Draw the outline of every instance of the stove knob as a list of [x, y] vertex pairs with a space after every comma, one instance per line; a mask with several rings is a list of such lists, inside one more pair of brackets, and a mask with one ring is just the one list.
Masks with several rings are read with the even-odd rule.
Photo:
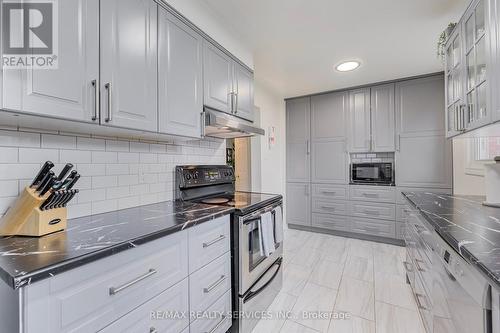
[[191, 176], [191, 175], [192, 174], [186, 174], [185, 178], [187, 178], [185, 179], [189, 181], [192, 177]]

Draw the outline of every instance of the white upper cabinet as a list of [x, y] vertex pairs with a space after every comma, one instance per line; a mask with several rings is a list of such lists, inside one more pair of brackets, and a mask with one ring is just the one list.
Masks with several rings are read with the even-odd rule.
[[101, 37], [101, 124], [118, 127], [150, 131], [158, 131], [157, 84], [157, 4], [150, 0], [101, 0], [100, 24]]
[[367, 152], [371, 150], [370, 109], [370, 89], [368, 88], [349, 91], [349, 152]]
[[206, 40], [204, 43], [204, 52], [203, 56], [204, 60], [204, 64], [203, 68], [204, 72], [204, 104], [209, 107], [228, 113], [232, 113], [233, 109], [233, 66], [231, 58], [222, 51]]
[[3, 108], [33, 114], [86, 122], [98, 122], [98, 106], [97, 102], [98, 94], [99, 64], [99, 2], [95, 0], [66, 0], [58, 2], [58, 69], [39, 70], [27, 69], [19, 70], [3, 69]]
[[286, 145], [287, 181], [292, 182], [308, 182], [310, 179], [310, 156], [311, 152], [310, 139], [310, 97], [297, 99], [286, 101], [286, 114], [287, 138]]
[[158, 59], [159, 73], [158, 77], [159, 85], [159, 132], [164, 133], [199, 138], [201, 134], [201, 114], [203, 110], [203, 94], [202, 65], [203, 39], [199, 34], [164, 9], [159, 9], [158, 36]]
[[249, 72], [246, 68], [237, 63], [233, 63], [234, 82], [234, 114], [239, 117], [243, 118], [247, 120], [253, 121], [254, 105], [254, 83], [253, 73]]
[[372, 144], [372, 151], [377, 152], [393, 152], [395, 149], [395, 117], [394, 98], [395, 84], [387, 84], [371, 88], [371, 122]]

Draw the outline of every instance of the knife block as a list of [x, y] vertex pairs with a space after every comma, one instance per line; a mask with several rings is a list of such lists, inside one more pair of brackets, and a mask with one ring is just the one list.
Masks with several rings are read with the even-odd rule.
[[51, 195], [47, 193], [40, 198], [33, 188], [26, 187], [14, 203], [9, 208], [4, 216], [0, 221], [0, 236], [27, 236], [38, 237], [42, 236], [66, 229], [67, 225], [67, 208], [59, 208], [43, 211], [38, 207]]

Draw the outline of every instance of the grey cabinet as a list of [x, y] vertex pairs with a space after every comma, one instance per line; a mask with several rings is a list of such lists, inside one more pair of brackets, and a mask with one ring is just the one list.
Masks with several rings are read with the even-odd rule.
[[244, 67], [238, 63], [221, 50], [206, 40], [204, 46], [204, 65], [203, 69], [204, 73], [204, 104], [209, 107], [231, 114], [253, 122], [254, 94], [253, 74]]
[[440, 110], [444, 110], [444, 84], [442, 75], [400, 82], [396, 84], [396, 113], [397, 125], [396, 182], [397, 186], [448, 188], [451, 187], [452, 175], [452, 166], [451, 143], [446, 140], [445, 133], [445, 125]]
[[234, 115], [243, 118], [247, 120], [253, 121], [254, 107], [254, 78], [252, 73], [238, 63], [233, 62], [234, 82]]
[[379, 152], [391, 152], [395, 151], [395, 109], [394, 105], [395, 99], [395, 84], [389, 84], [373, 87], [371, 89], [371, 119], [372, 151]]
[[321, 183], [329, 183], [346, 184], [348, 176], [347, 173], [347, 162], [346, 132], [345, 128], [347, 111], [348, 98], [348, 94], [343, 92], [311, 97], [311, 178], [312, 182]]
[[3, 69], [3, 99], [2, 108], [32, 114], [86, 122], [98, 122], [97, 108], [99, 69], [99, 2], [95, 0], [69, 0], [59, 2], [58, 15], [59, 28], [58, 51], [58, 68], [49, 70], [25, 69], [16, 70], [8, 69]]
[[157, 99], [157, 4], [149, 0], [102, 0], [101, 4], [100, 21], [101, 41], [101, 123], [110, 126], [150, 131], [158, 131]]
[[366, 152], [371, 150], [371, 135], [370, 104], [370, 89], [368, 88], [349, 91], [349, 152]]
[[209, 107], [228, 113], [232, 113], [233, 107], [232, 108], [233, 76], [233, 69], [232, 60], [229, 56], [209, 42], [205, 40], [203, 53], [204, 65], [203, 69], [204, 73], [204, 104]]
[[203, 74], [202, 65], [203, 39], [199, 34], [164, 9], [160, 9], [158, 17], [158, 93], [159, 107], [158, 111], [159, 123], [159, 132], [197, 138], [201, 137], [201, 113], [203, 109]]
[[286, 204], [286, 209], [287, 223], [296, 225], [311, 226], [311, 197], [310, 184], [306, 183], [287, 183]]
[[310, 178], [310, 98], [302, 98], [287, 101], [286, 110], [287, 137], [286, 150], [287, 177], [287, 181], [292, 182], [309, 182]]

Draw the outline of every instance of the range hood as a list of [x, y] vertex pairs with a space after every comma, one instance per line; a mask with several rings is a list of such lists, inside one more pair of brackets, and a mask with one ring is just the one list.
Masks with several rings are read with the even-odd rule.
[[245, 137], [249, 137], [257, 135], [264, 135], [265, 131], [261, 128], [255, 127], [249, 122], [238, 118], [238, 117], [231, 115], [205, 107], [204, 110], [204, 132], [205, 136], [225, 139]]

